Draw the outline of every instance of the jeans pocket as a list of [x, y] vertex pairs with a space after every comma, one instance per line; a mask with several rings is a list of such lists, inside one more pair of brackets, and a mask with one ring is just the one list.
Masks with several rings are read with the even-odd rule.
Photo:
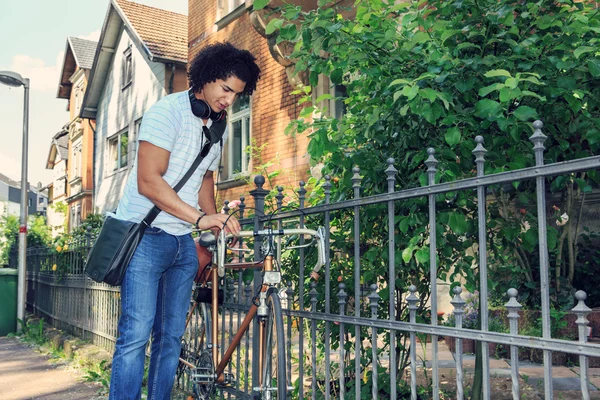
[[147, 227], [144, 234], [148, 234], [155, 235], [162, 234], [164, 231], [162, 229], [149, 226], [151, 227]]

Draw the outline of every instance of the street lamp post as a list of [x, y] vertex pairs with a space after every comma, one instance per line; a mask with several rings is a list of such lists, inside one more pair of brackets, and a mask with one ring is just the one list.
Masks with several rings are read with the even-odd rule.
[[[28, 157], [28, 131], [29, 109], [29, 93], [30, 83], [28, 78], [23, 78], [20, 74], [10, 71], [0, 71], [0, 83], [14, 87], [24, 86], [24, 92], [23, 132], [22, 145], [21, 185], [20, 223], [19, 232], [18, 265], [18, 287], [17, 310], [17, 317], [20, 321], [24, 321], [26, 302], [26, 273], [27, 239], [28, 194], [27, 187]], [[22, 330], [22, 324], [17, 330]]]

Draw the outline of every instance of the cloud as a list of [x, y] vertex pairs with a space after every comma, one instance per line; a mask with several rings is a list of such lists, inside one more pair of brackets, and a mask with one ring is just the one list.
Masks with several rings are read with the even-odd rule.
[[20, 54], [13, 56], [10, 68], [10, 70], [17, 72], [26, 78], [30, 78], [31, 88], [33, 90], [44, 91], [56, 91], [58, 86], [58, 77], [64, 56], [64, 51], [62, 51], [57, 55], [55, 65], [47, 66], [42, 59], [29, 56], [29, 55]]
[[21, 162], [20, 157], [17, 159], [13, 157], [0, 153], [0, 164], [2, 167], [1, 173], [16, 181], [20, 181], [21, 173]]
[[101, 30], [99, 29], [97, 30], [92, 32], [87, 35], [78, 36], [80, 37], [78, 38], [89, 40], [98, 42], [100, 37]]

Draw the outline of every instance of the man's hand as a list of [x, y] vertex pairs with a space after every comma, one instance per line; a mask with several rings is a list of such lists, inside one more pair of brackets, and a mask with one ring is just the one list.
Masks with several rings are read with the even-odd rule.
[[214, 230], [214, 229], [221, 230], [224, 226], [226, 232], [231, 234], [236, 235], [241, 231], [241, 227], [238, 221], [235, 217], [224, 214], [217, 214], [206, 215], [202, 217], [197, 227], [202, 230]]

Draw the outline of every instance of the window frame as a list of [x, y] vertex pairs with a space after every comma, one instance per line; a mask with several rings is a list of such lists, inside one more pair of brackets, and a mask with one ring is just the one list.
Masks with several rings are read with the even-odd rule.
[[216, 0], [216, 7], [217, 11], [216, 16], [216, 21], [220, 21], [231, 14], [240, 7], [245, 4], [245, 0]]
[[82, 166], [83, 162], [82, 158], [83, 142], [81, 138], [72, 143], [72, 158], [73, 162], [69, 164], [71, 164], [71, 172], [72, 176], [70, 180], [74, 180], [74, 179], [82, 177]]
[[123, 55], [121, 63], [121, 89], [123, 90], [130, 86], [133, 80], [133, 57], [132, 46], [130, 43], [127, 48], [123, 51]]
[[[107, 138], [107, 145], [106, 149], [107, 153], [107, 175], [111, 175], [127, 168], [129, 164], [129, 129], [127, 128]], [[126, 135], [128, 139], [127, 144], [127, 153], [125, 158], [125, 162], [126, 163], [122, 164], [123, 156], [121, 153], [122, 145], [122, 137]], [[113, 159], [113, 155], [115, 150], [112, 149], [116, 146], [117, 156], [116, 162], [117, 162], [116, 169], [112, 164], [114, 163]]]
[[[239, 179], [247, 175], [251, 169], [252, 163], [252, 156], [248, 154], [246, 150], [252, 143], [252, 97], [248, 96], [248, 107], [235, 113], [232, 112], [233, 106], [241, 98], [238, 97], [228, 111], [228, 134], [227, 143], [224, 144], [223, 154], [223, 158], [227, 164], [226, 169], [227, 175], [222, 177], [222, 181], [230, 181]], [[242, 129], [241, 136], [241, 171], [235, 172], [233, 168], [234, 164], [233, 134], [234, 136], [233, 125], [240, 120]], [[247, 125], [245, 122], [247, 119]]]

